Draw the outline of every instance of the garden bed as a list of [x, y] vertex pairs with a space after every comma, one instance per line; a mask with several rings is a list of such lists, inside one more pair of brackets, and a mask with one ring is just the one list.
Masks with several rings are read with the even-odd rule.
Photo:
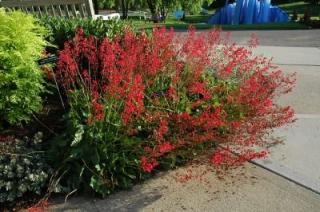
[[[30, 39], [39, 40], [41, 44], [31, 59], [33, 67], [25, 69], [26, 73], [33, 71], [39, 78], [39, 93], [32, 93], [39, 102], [39, 107], [19, 111], [21, 115], [7, 116], [6, 110], [0, 108], [0, 113], [5, 115], [1, 120], [2, 131], [6, 133], [1, 141], [6, 146], [2, 150], [3, 155], [7, 155], [0, 164], [1, 168], [6, 169], [0, 187], [1, 203], [13, 207], [18, 200], [31, 192], [46, 200], [52, 193], [61, 193], [67, 195], [84, 192], [94, 192], [102, 198], [118, 190], [131, 188], [135, 184], [153, 176], [154, 172], [175, 168], [193, 159], [195, 155], [212, 155], [206, 158], [216, 170], [239, 165], [250, 159], [268, 156], [266, 151], [254, 151], [255, 146], [264, 146], [267, 142], [266, 136], [272, 129], [293, 122], [295, 112], [289, 107], [278, 106], [273, 98], [290, 92], [295, 82], [294, 76], [286, 76], [267, 58], [254, 56], [251, 51], [257, 44], [257, 38], [253, 36], [246, 48], [231, 44], [217, 29], [204, 33], [196, 33], [192, 27], [183, 39], [170, 30], [163, 28], [156, 28], [150, 33], [136, 31], [130, 26], [122, 23], [97, 21], [44, 19], [40, 22], [28, 16], [30, 22], [44, 31], [50, 30], [53, 34], [33, 34], [30, 29]], [[34, 63], [42, 57], [45, 46], [49, 52], [58, 54], [59, 59], [56, 65], [40, 67]], [[13, 98], [9, 93], [14, 93], [24, 75], [20, 74], [12, 86], [0, 86], [3, 100]], [[1, 64], [3, 60], [0, 54], [0, 67], [6, 67], [5, 71], [0, 70], [0, 74], [7, 76], [21, 64], [10, 66]], [[20, 162], [26, 170], [37, 170], [26, 179], [17, 172], [21, 165], [16, 161]], [[5, 12], [1, 10], [1, 15], [9, 20], [15, 16], [26, 18], [21, 12]], [[27, 181], [27, 189], [18, 190], [10, 184]], [[20, 44], [14, 47], [19, 51], [31, 41], [22, 40]], [[0, 44], [1, 52], [6, 52], [12, 46]], [[235, 148], [239, 154], [237, 157], [231, 156], [228, 152]], [[15, 109], [16, 101], [7, 101], [7, 105]], [[227, 151], [215, 148], [221, 144], [227, 145]], [[28, 99], [28, 89], [24, 89], [24, 97]], [[48, 45], [48, 40], [54, 43], [57, 48]], [[22, 130], [29, 133], [16, 134]], [[0, 32], [0, 37], [9, 36]], [[36, 182], [34, 188], [31, 182]], [[32, 53], [25, 53], [28, 57]], [[26, 135], [30, 138], [22, 138]]]

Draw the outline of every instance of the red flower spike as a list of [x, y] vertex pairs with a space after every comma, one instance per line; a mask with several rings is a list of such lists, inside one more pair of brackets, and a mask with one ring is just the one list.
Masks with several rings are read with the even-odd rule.
[[146, 172], [151, 173], [153, 169], [157, 166], [158, 166], [158, 162], [154, 159], [148, 159], [147, 157], [143, 156], [142, 156], [140, 160], [141, 162], [141, 166], [143, 171]]
[[170, 142], [164, 142], [160, 144], [159, 143], [158, 149], [159, 147], [159, 153], [164, 154], [162, 153], [166, 153], [171, 151], [175, 148], [174, 147]]

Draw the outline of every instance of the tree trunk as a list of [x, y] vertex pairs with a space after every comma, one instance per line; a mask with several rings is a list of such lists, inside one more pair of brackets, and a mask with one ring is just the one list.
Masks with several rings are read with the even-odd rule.
[[147, 3], [151, 13], [152, 20], [155, 22], [157, 22], [158, 18], [157, 12], [156, 10], [156, 6], [154, 0], [147, 0]]
[[98, 0], [93, 0], [93, 3], [95, 14], [98, 14], [99, 12], [99, 7]]
[[122, 15], [123, 20], [124, 19], [127, 19], [128, 17], [128, 12], [129, 0], [121, 0]]
[[164, 6], [161, 6], [160, 15], [161, 13], [161, 21], [164, 22], [166, 21], [167, 14], [166, 10]]
[[129, 5], [129, 1], [131, 0], [126, 0], [126, 5], [125, 10], [126, 8], [125, 14], [126, 12], [126, 18], [128, 18]]
[[181, 20], [185, 21], [186, 17], [186, 11], [187, 10], [183, 9], [183, 15]]

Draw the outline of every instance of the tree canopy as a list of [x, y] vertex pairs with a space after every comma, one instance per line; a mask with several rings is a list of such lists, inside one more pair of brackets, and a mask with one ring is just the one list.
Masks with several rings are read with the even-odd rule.
[[206, 1], [202, 0], [192, 0], [194, 1], [186, 0], [94, 0], [94, 3], [100, 7], [98, 8], [113, 8], [121, 11], [124, 18], [127, 18], [129, 8], [130, 9], [149, 9], [153, 17], [157, 17], [160, 13], [162, 17], [166, 17], [168, 13], [177, 9], [181, 9], [188, 13], [194, 14], [200, 12], [202, 4]]

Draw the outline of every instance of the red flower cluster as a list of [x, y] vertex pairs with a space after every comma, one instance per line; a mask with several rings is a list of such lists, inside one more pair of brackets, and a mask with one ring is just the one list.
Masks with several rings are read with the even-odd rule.
[[168, 121], [165, 119], [161, 119], [163, 120], [160, 120], [159, 124], [159, 128], [156, 130], [154, 130], [154, 134], [155, 140], [159, 142], [159, 143], [164, 139], [164, 135], [168, 133], [169, 130], [168, 125]]
[[159, 152], [163, 154], [171, 151], [175, 148], [174, 147], [170, 142], [164, 142], [158, 146], [159, 150]]
[[148, 159], [147, 157], [143, 156], [141, 158], [141, 166], [143, 170], [144, 171], [149, 173], [153, 171], [151, 170], [155, 169], [153, 168], [159, 165], [159, 163], [154, 159]]
[[137, 74], [134, 79], [134, 81], [132, 87], [131, 87], [127, 96], [127, 101], [126, 99], [124, 110], [122, 113], [122, 119], [125, 124], [128, 124], [129, 122], [132, 118], [133, 115], [138, 116], [143, 112], [144, 106], [144, 101], [143, 103], [144, 95], [144, 87], [141, 76], [140, 74]]
[[[151, 172], [165, 154], [175, 151], [182, 147], [190, 148], [204, 142], [229, 142], [243, 149], [263, 143], [263, 135], [273, 128], [292, 122], [294, 113], [290, 107], [281, 107], [275, 104], [273, 100], [277, 95], [285, 94], [291, 90], [294, 84], [293, 76], [285, 76], [275, 67], [271, 65], [271, 61], [263, 57], [254, 57], [250, 49], [227, 43], [220, 35], [220, 31], [214, 30], [208, 33], [196, 34], [192, 28], [186, 37], [175, 36], [173, 32], [163, 28], [153, 30], [152, 36], [148, 36], [144, 33], [138, 34], [128, 31], [112, 40], [108, 39], [99, 40], [91, 36], [86, 38], [80, 29], [75, 39], [65, 44], [65, 49], [60, 52], [57, 74], [58, 78], [73, 104], [81, 105], [81, 114], [89, 107], [89, 115], [82, 117], [92, 124], [96, 121], [116, 127], [118, 131], [128, 137], [143, 135], [145, 152], [141, 159], [141, 167], [146, 172]], [[228, 157], [233, 158], [225, 152], [216, 152], [211, 159], [214, 165], [225, 164]], [[262, 157], [262, 153], [247, 152], [240, 160], [247, 160], [256, 157]], [[257, 45], [257, 39], [253, 36], [251, 47]], [[78, 91], [78, 102], [74, 101], [76, 94], [68, 91]], [[83, 100], [89, 100], [87, 105]]]

